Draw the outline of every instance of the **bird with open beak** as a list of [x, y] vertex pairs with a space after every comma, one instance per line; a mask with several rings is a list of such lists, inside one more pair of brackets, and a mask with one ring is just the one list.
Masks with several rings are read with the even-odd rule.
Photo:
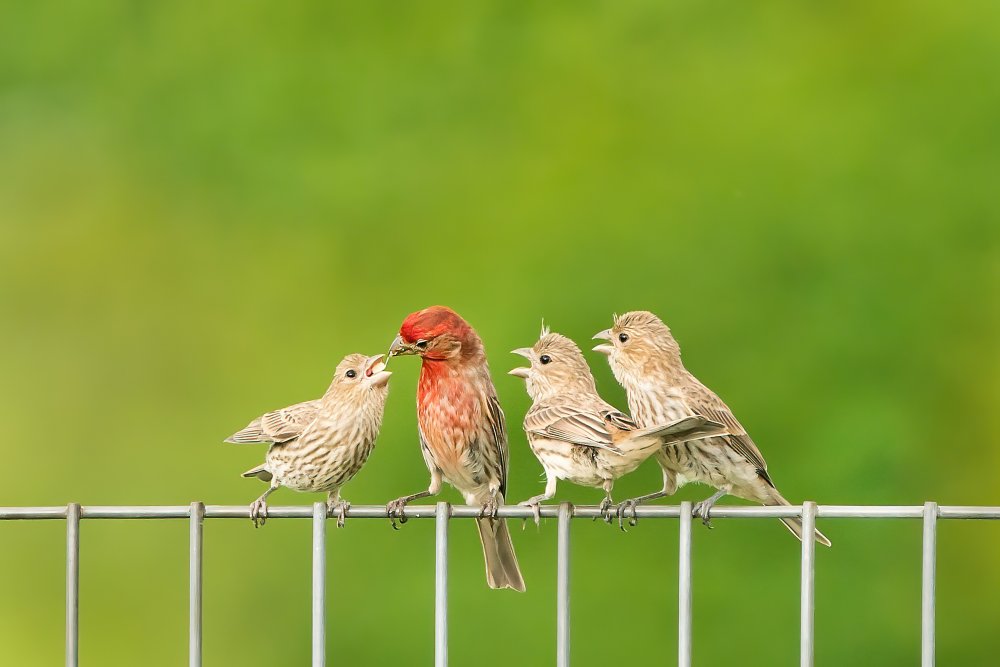
[[522, 592], [525, 588], [506, 522], [495, 515], [506, 494], [508, 454], [505, 420], [490, 374], [482, 341], [474, 329], [454, 311], [444, 306], [433, 306], [407, 315], [390, 349], [390, 356], [415, 355], [422, 359], [417, 391], [418, 433], [423, 457], [432, 477], [428, 490], [401, 497], [387, 504], [388, 516], [405, 522], [405, 507], [411, 500], [438, 494], [443, 480], [460, 491], [468, 504], [483, 507], [477, 525], [485, 556], [487, 580], [490, 588], [511, 588]]
[[[632, 416], [641, 427], [651, 427], [697, 413], [727, 425], [725, 434], [661, 449], [656, 455], [663, 472], [663, 489], [628, 501], [619, 506], [619, 511], [634, 510], [635, 505], [647, 500], [672, 494], [678, 487], [690, 482], [700, 482], [714, 487], [718, 491], [695, 507], [705, 524], [709, 526], [710, 512], [713, 504], [724, 495], [729, 494], [765, 505], [790, 505], [776, 489], [761, 453], [727, 405], [688, 371], [682, 362], [679, 346], [666, 325], [655, 315], [646, 311], [634, 311], [615, 318], [612, 328], [598, 333], [593, 338], [608, 341], [593, 349], [607, 356], [615, 377], [625, 389]], [[801, 540], [802, 524], [799, 518], [781, 518], [782, 523]], [[831, 543], [821, 532], [815, 531], [816, 541], [827, 546]]]
[[231, 443], [271, 443], [265, 463], [244, 473], [243, 477], [255, 477], [271, 485], [250, 507], [250, 515], [255, 526], [264, 524], [267, 517], [267, 497], [278, 488], [283, 486], [299, 491], [328, 493], [328, 512], [338, 514], [338, 526], [343, 526], [350, 503], [340, 497], [340, 488], [357, 474], [372, 452], [381, 426], [391, 373], [385, 369], [384, 355], [367, 356], [351, 353], [337, 367], [333, 380], [323, 397], [264, 414], [225, 440]]
[[599, 397], [594, 379], [579, 347], [570, 339], [543, 326], [540, 337], [533, 347], [517, 349], [512, 352], [529, 359], [530, 367], [515, 368], [508, 374], [523, 378], [533, 403], [524, 420], [524, 427], [531, 449], [545, 470], [546, 484], [544, 492], [520, 503], [534, 508], [536, 524], [539, 519], [539, 503], [555, 496], [557, 480], [564, 479], [580, 485], [604, 489], [605, 495], [600, 507], [609, 523], [612, 519], [612, 489], [616, 480], [634, 470], [644, 461], [662, 448], [677, 443], [723, 432], [724, 426], [698, 415], [686, 417], [668, 424], [640, 430], [633, 420]]

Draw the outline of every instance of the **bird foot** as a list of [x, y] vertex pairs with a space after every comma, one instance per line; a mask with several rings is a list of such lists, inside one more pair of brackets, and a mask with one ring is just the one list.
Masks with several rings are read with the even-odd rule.
[[696, 503], [693, 507], [692, 515], [700, 517], [703, 523], [707, 528], [712, 529], [710, 514], [713, 503], [707, 500]]
[[407, 497], [401, 497], [387, 503], [386, 508], [393, 530], [399, 530], [396, 521], [398, 518], [399, 524], [405, 524], [408, 519], [405, 515], [405, 505], [409, 502]]
[[328, 514], [337, 517], [337, 527], [342, 529], [345, 525], [347, 512], [351, 507], [351, 503], [345, 500], [342, 500], [338, 502], [328, 502], [327, 505]]
[[[611, 497], [605, 497], [599, 505], [598, 508], [599, 512], [606, 523], [610, 525], [613, 521], [614, 513], [611, 508], [613, 504]], [[595, 517], [595, 522], [598, 517]]]
[[620, 529], [624, 532], [627, 532], [625, 526], [625, 518], [628, 514], [628, 525], [632, 527], [637, 526], [637, 518], [636, 509], [639, 503], [634, 499], [629, 499], [617, 505], [616, 513]]
[[540, 527], [540, 502], [538, 501], [529, 500], [519, 503], [519, 506], [529, 507], [533, 510], [534, 520], [536, 527]]
[[256, 528], [264, 525], [268, 516], [268, 508], [267, 503], [264, 497], [260, 497], [251, 504], [249, 510], [250, 514], [250, 518]]
[[485, 518], [496, 519], [498, 515], [498, 510], [499, 506], [495, 498], [491, 498], [483, 503], [479, 516], [481, 518]]

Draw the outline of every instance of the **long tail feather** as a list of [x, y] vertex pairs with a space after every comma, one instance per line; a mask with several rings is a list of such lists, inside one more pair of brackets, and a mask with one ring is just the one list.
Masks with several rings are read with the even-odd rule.
[[477, 526], [484, 553], [487, 580], [490, 587], [495, 589], [508, 588], [521, 592], [525, 591], [525, 585], [521, 574], [505, 519], [477, 519]]
[[[780, 521], [801, 541], [803, 538], [803, 528], [801, 519], [797, 518], [781, 518]], [[816, 542], [828, 547], [832, 546], [831, 541], [821, 532], [817, 528], [814, 535]], [[769, 505], [780, 505], [787, 506], [792, 504], [775, 491], [773, 501], [765, 504]]]

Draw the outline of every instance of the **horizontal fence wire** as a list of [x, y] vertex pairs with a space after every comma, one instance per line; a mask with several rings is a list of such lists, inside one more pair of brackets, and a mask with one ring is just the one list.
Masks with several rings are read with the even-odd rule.
[[[82, 506], [74, 502], [66, 506], [0, 507], [0, 520], [66, 520], [66, 666], [75, 667], [79, 664], [79, 630], [80, 524], [83, 519], [187, 519], [190, 523], [189, 552], [189, 666], [200, 667], [202, 659], [202, 599], [203, 523], [205, 519], [250, 519], [248, 506], [206, 505], [198, 501], [184, 506]], [[923, 528], [922, 550], [921, 667], [934, 667], [937, 521], [941, 519], [1000, 520], [1000, 506], [951, 506], [928, 502], [921, 506], [818, 505], [807, 501], [801, 506], [717, 506], [712, 509], [712, 518], [801, 518], [804, 535], [812, 535], [818, 518], [896, 519], [921, 519]], [[434, 506], [408, 506], [405, 511], [407, 519], [435, 519], [435, 666], [446, 667], [448, 663], [448, 526], [451, 519], [480, 519], [480, 506], [455, 506], [442, 502]], [[329, 513], [324, 502], [307, 506], [277, 506], [268, 508], [268, 518], [308, 518], [312, 520], [312, 666], [323, 667], [326, 663], [326, 530]], [[557, 667], [570, 667], [570, 519], [595, 519], [605, 515], [597, 506], [543, 505], [538, 510], [541, 517], [557, 519]], [[678, 666], [690, 667], [692, 651], [692, 562], [691, 549], [692, 503], [684, 502], [677, 506], [645, 506], [636, 508], [637, 518], [679, 519], [678, 598]], [[815, 541], [806, 539], [801, 546], [800, 665], [812, 667], [814, 654], [815, 562]], [[350, 506], [345, 517], [355, 519], [389, 519], [385, 506]], [[499, 518], [535, 518], [535, 508], [505, 505], [498, 510]]]
[[[88, 505], [80, 507], [81, 519], [189, 519], [191, 510], [189, 505], [165, 506], [108, 506]], [[897, 519], [902, 518], [923, 519], [925, 510], [924, 505], [906, 506], [817, 505], [816, 517], [821, 519], [838, 518], [876, 518]], [[781, 518], [802, 516], [802, 506], [729, 506], [715, 505], [711, 511], [712, 518]], [[0, 506], [0, 520], [67, 519], [67, 506], [9, 507]], [[939, 505], [937, 519], [1000, 519], [1000, 506], [955, 506]], [[247, 505], [205, 505], [205, 518], [250, 519], [249, 509]], [[313, 518], [312, 505], [300, 506], [268, 506], [268, 518]], [[679, 506], [640, 506], [636, 508], [637, 518], [679, 518], [681, 511]], [[371, 506], [352, 506], [346, 513], [346, 518], [369, 519], [389, 519], [385, 505]], [[536, 516], [533, 508], [521, 506], [500, 506], [497, 517], [532, 519]], [[405, 507], [407, 519], [436, 519], [436, 505], [414, 505]], [[451, 506], [451, 519], [480, 518], [480, 506]], [[596, 506], [574, 506], [571, 518], [601, 518], [605, 514]], [[558, 518], [559, 505], [542, 505], [539, 509], [541, 518]]]

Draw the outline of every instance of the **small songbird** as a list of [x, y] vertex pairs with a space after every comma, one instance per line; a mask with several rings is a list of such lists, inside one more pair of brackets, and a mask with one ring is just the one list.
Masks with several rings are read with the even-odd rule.
[[570, 339], [543, 327], [540, 338], [532, 348], [523, 348], [512, 351], [530, 360], [530, 368], [515, 368], [508, 373], [526, 380], [526, 388], [533, 402], [523, 421], [530, 448], [543, 466], [546, 476], [545, 492], [520, 503], [535, 509], [535, 521], [539, 520], [539, 503], [555, 496], [557, 480], [564, 479], [580, 485], [604, 489], [605, 495], [600, 507], [607, 521], [611, 521], [612, 489], [616, 480], [634, 470], [650, 456], [664, 447], [687, 440], [725, 432], [725, 426], [696, 415], [648, 429], [639, 429], [633, 420], [599, 397], [592, 374], [578, 346]]
[[225, 440], [230, 443], [271, 443], [265, 463], [243, 473], [243, 477], [255, 477], [271, 485], [250, 507], [250, 515], [255, 526], [264, 524], [267, 517], [267, 497], [280, 486], [307, 492], [327, 492], [328, 512], [338, 514], [338, 526], [343, 526], [350, 503], [340, 497], [340, 488], [354, 477], [364, 464], [372, 451], [381, 426], [391, 373], [385, 370], [384, 355], [369, 356], [350, 354], [339, 363], [332, 382], [322, 398], [297, 404], [265, 414]]
[[447, 481], [460, 491], [468, 504], [483, 507], [477, 525], [484, 552], [488, 585], [492, 588], [510, 588], [524, 592], [525, 587], [505, 520], [496, 518], [497, 509], [505, 498], [508, 466], [507, 436], [504, 415], [491, 379], [482, 341], [473, 328], [455, 312], [444, 306], [433, 306], [408, 315], [390, 349], [390, 355], [418, 355], [422, 360], [417, 392], [417, 412], [421, 452], [431, 475], [428, 490], [399, 498], [387, 504], [388, 516], [405, 521], [405, 506], [410, 500], [439, 494], [442, 481]]
[[[663, 472], [663, 487], [661, 491], [627, 501], [619, 506], [619, 512], [634, 510], [637, 503], [674, 493], [676, 488], [690, 482], [699, 482], [715, 487], [718, 491], [695, 507], [705, 524], [709, 524], [711, 508], [718, 499], [727, 494], [766, 505], [787, 505], [791, 504], [775, 488], [762, 455], [746, 431], [723, 401], [693, 376], [683, 365], [679, 346], [666, 325], [651, 312], [635, 311], [615, 318], [613, 327], [593, 336], [610, 342], [596, 346], [594, 350], [607, 355], [615, 377], [625, 389], [632, 416], [642, 428], [667, 423], [696, 413], [726, 425], [727, 434], [663, 448], [656, 455]], [[802, 539], [801, 519], [781, 518], [793, 534]], [[815, 531], [816, 541], [827, 546], [831, 543], [821, 532]]]

